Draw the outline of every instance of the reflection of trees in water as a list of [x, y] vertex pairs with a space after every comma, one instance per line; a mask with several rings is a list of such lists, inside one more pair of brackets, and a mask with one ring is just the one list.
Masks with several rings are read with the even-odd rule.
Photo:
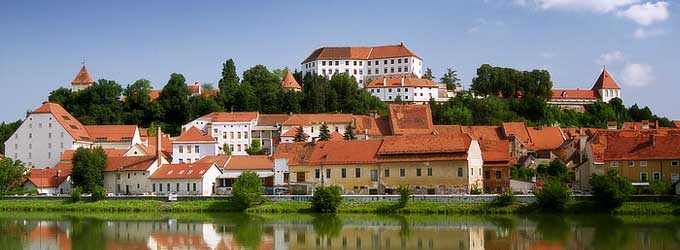
[[596, 249], [621, 249], [626, 246], [632, 236], [631, 227], [618, 218], [613, 216], [594, 216], [589, 219], [589, 223], [593, 223], [595, 227], [595, 231], [593, 237], [593, 241], [591, 245]]
[[4, 249], [24, 249], [23, 244], [21, 236], [27, 232], [26, 228], [21, 224], [17, 223], [13, 221], [6, 221], [0, 220], [0, 246]]
[[409, 221], [406, 217], [402, 216], [395, 216], [398, 220], [400, 225], [400, 229], [399, 234], [402, 239], [402, 241], [407, 239], [409, 238], [411, 234], [411, 230], [410, 226], [411, 226]]
[[317, 235], [324, 237], [330, 238], [334, 238], [340, 235], [342, 231], [343, 226], [343, 222], [337, 215], [333, 214], [320, 214], [313, 217], [312, 224], [313, 228]]
[[537, 224], [536, 229], [540, 234], [543, 240], [547, 241], [556, 242], [562, 242], [566, 240], [570, 233], [571, 228], [564, 218], [564, 215], [552, 214], [542, 215], [529, 217], [529, 219], [533, 221]]
[[233, 233], [234, 239], [238, 242], [241, 247], [248, 249], [256, 249], [261, 242], [263, 233], [263, 221], [261, 218], [245, 214], [234, 217], [235, 229]]
[[84, 249], [82, 250], [101, 249], [105, 249], [105, 240], [104, 235], [105, 229], [103, 221], [96, 219], [71, 219], [71, 235], [72, 249], [75, 250]]
[[516, 222], [514, 217], [502, 216], [489, 216], [484, 219], [492, 223], [496, 228], [496, 235], [498, 236], [505, 237], [509, 237], [511, 232], [515, 231]]

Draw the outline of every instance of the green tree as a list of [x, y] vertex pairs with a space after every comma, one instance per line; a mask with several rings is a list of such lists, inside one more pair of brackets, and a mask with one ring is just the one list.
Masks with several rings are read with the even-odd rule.
[[74, 187], [80, 187], [84, 193], [93, 193], [97, 187], [103, 187], [103, 171], [107, 163], [107, 156], [101, 146], [93, 149], [81, 148], [78, 149], [75, 154], [72, 161], [73, 165], [71, 176]]
[[122, 92], [125, 97], [125, 101], [123, 104], [123, 109], [124, 113], [123, 118], [124, 122], [128, 124], [136, 124], [142, 126], [148, 126], [152, 121], [160, 118], [160, 115], [154, 113], [151, 107], [151, 101], [149, 95], [152, 89], [149, 81], [145, 79], [139, 79], [132, 84], [127, 86], [127, 88]]
[[255, 172], [249, 171], [243, 171], [240, 175], [236, 180], [233, 185], [232, 191], [233, 197], [233, 203], [236, 209], [244, 210], [252, 206], [256, 202], [258, 202], [261, 198], [263, 188], [261, 179]]
[[249, 82], [245, 81], [239, 85], [237, 94], [235, 97], [236, 102], [234, 106], [236, 111], [258, 111], [260, 104], [257, 95], [252, 87]]
[[211, 91], [215, 89], [215, 87], [213, 83], [205, 83], [201, 84], [201, 87], [203, 91]]
[[9, 158], [2, 158], [0, 161], [0, 193], [12, 191], [22, 186], [22, 181], [27, 177], [26, 170], [23, 163], [19, 160], [13, 160]]
[[164, 114], [163, 122], [166, 124], [167, 128], [163, 130], [173, 135], [177, 135], [180, 133], [180, 129], [182, 125], [189, 121], [190, 115], [188, 98], [191, 93], [186, 85], [184, 76], [177, 73], [172, 73], [168, 82], [163, 88], [157, 101], [159, 102]]
[[542, 175], [548, 177], [560, 178], [561, 177], [567, 173], [567, 168], [565, 164], [560, 160], [558, 159], [554, 159], [548, 164], [542, 164], [537, 168], [537, 172]]
[[157, 133], [157, 127], [155, 123], [153, 122], [152, 121], [147, 130], [147, 136], [150, 137], [155, 137]]
[[459, 77], [458, 79], [457, 71], [450, 68], [447, 68], [446, 74], [445, 72], [440, 79], [442, 83], [446, 84], [447, 89], [451, 90], [461, 86], [460, 81]]
[[330, 131], [328, 127], [325, 123], [323, 123], [320, 128], [319, 131], [319, 141], [328, 141], [330, 140], [332, 136]]
[[280, 92], [281, 110], [284, 113], [302, 113], [302, 108], [301, 104], [304, 99], [303, 93], [298, 91], [292, 91], [282, 91]]
[[243, 72], [243, 82], [248, 82], [252, 84], [256, 96], [259, 100], [259, 111], [265, 113], [280, 113], [280, 103], [278, 99], [280, 90], [282, 91], [279, 78], [268, 70], [264, 65], [257, 65]]
[[296, 128], [296, 133], [294, 137], [293, 141], [298, 142], [305, 142], [307, 139], [307, 135], [306, 135], [302, 126], [298, 126], [300, 127]]
[[303, 105], [303, 112], [310, 113], [321, 113], [326, 112], [326, 99], [327, 93], [329, 88], [327, 79], [322, 76], [319, 76], [315, 74], [308, 74], [303, 78], [302, 87], [302, 91], [304, 96]]
[[349, 124], [345, 127], [345, 131], [343, 135], [346, 140], [352, 140], [356, 139], [354, 132], [355, 127], [354, 127], [350, 124]]
[[652, 194], [659, 195], [664, 195], [673, 194], [672, 184], [670, 182], [663, 180], [654, 180], [649, 182], [649, 190], [650, 190]]
[[191, 120], [213, 112], [217, 112], [222, 111], [222, 106], [212, 97], [208, 97], [200, 95], [195, 95], [188, 98], [188, 106], [187, 108], [190, 116], [189, 116]]
[[400, 197], [398, 203], [399, 207], [402, 208], [406, 207], [406, 206], [411, 199], [412, 196], [414, 192], [413, 191], [410, 187], [406, 186], [399, 186], [396, 191], [399, 193]]
[[628, 109], [623, 105], [623, 101], [619, 98], [618, 97], [611, 99], [609, 102], [609, 104], [612, 108], [615, 114], [616, 120], [618, 124], [623, 124], [623, 122], [630, 121], [630, 117], [628, 113]]
[[556, 179], [548, 179], [544, 184], [542, 188], [535, 191], [536, 202], [538, 206], [544, 209], [551, 210], [563, 210], [570, 199], [570, 192], [568, 187]]
[[401, 95], [398, 94], [393, 101], [394, 104], [402, 104], [405, 102], [402, 99]]
[[340, 187], [334, 186], [322, 187], [317, 188], [313, 195], [312, 200], [312, 208], [315, 212], [324, 213], [335, 213], [343, 198], [340, 191]]
[[423, 79], [427, 79], [432, 80], [436, 79], [436, 78], [433, 73], [431, 69], [432, 68], [426, 68], [425, 72], [422, 77]]
[[593, 175], [590, 181], [595, 200], [600, 206], [602, 208], [609, 211], [613, 210], [621, 206], [626, 199], [633, 193], [633, 186], [625, 177], [619, 176], [615, 169], [604, 175]]
[[329, 111], [336, 111], [345, 113], [349, 113], [353, 111], [353, 106], [355, 97], [358, 91], [358, 84], [355, 78], [351, 76], [346, 72], [338, 74], [334, 74], [329, 82], [330, 86], [330, 90], [329, 91], [331, 94], [327, 101], [329, 103], [328, 108]]
[[253, 139], [251, 143], [250, 147], [246, 148], [245, 150], [248, 155], [263, 155], [266, 153], [261, 147], [261, 143], [260, 139]]
[[222, 145], [221, 148], [220, 148], [224, 156], [225, 155], [230, 155], [232, 154], [231, 149], [229, 145], [225, 143], [225, 144]]
[[552, 93], [552, 83], [549, 72], [545, 70], [519, 71], [511, 68], [494, 67], [487, 64], [483, 64], [477, 70], [477, 76], [472, 79], [471, 90], [476, 94], [482, 96], [498, 96], [499, 94], [506, 98], [515, 97], [538, 97], [544, 99], [549, 99]]
[[237, 74], [235, 65], [234, 61], [230, 58], [223, 63], [222, 73], [222, 77], [219, 81], [218, 85], [220, 90], [219, 99], [225, 110], [231, 110], [236, 109], [237, 103], [236, 97], [238, 93], [239, 89], [239, 84], [240, 80]]
[[598, 101], [592, 104], [585, 105], [585, 112], [583, 113], [581, 125], [585, 127], [603, 128], [607, 128], [607, 121], [616, 121], [616, 114], [610, 105], [600, 101]]
[[114, 81], [110, 80], [101, 79], [89, 87], [76, 93], [73, 105], [68, 105], [71, 109], [67, 110], [78, 119], [82, 124], [121, 124], [123, 120], [123, 107], [120, 99], [123, 90], [121, 86]]

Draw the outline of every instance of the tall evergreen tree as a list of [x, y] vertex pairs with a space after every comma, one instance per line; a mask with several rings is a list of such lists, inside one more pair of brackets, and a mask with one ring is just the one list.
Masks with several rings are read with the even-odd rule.
[[258, 110], [264, 113], [280, 113], [280, 103], [278, 99], [280, 90], [282, 91], [279, 78], [268, 70], [264, 65], [257, 65], [243, 72], [243, 82], [249, 82], [252, 86], [259, 101], [259, 108]]
[[352, 140], [356, 139], [354, 132], [354, 128], [355, 129], [351, 124], [349, 124], [345, 127], [345, 131], [343, 135], [346, 140]]
[[332, 137], [331, 133], [326, 123], [323, 123], [320, 128], [319, 131], [319, 141], [329, 141]]
[[302, 126], [298, 126], [300, 127], [296, 128], [296, 133], [293, 140], [295, 142], [304, 142], [307, 140], [307, 136], [304, 131]]
[[260, 104], [254, 89], [249, 82], [243, 81], [239, 86], [237, 94], [235, 97], [235, 111], [259, 111]]
[[186, 85], [184, 76], [177, 73], [172, 73], [168, 82], [163, 88], [157, 101], [160, 105], [164, 113], [164, 117], [163, 122], [165, 122], [166, 129], [163, 130], [174, 135], [179, 135], [181, 125], [182, 125], [189, 121], [190, 117], [188, 98], [191, 93]]
[[236, 106], [236, 102], [235, 97], [239, 89], [239, 84], [240, 80], [237, 74], [235, 65], [234, 61], [230, 57], [223, 65], [222, 72], [222, 76], [219, 81], [218, 86], [220, 90], [219, 98], [218, 99], [225, 110], [230, 110]]

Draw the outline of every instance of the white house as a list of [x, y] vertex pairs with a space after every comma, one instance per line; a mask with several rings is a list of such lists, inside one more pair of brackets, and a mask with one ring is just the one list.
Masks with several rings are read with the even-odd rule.
[[184, 132], [172, 142], [173, 148], [173, 157], [172, 164], [183, 163], [193, 163], [206, 156], [218, 155], [218, 145], [216, 140], [212, 137], [204, 134], [196, 127], [191, 127]]
[[195, 127], [207, 134], [216, 140], [219, 148], [226, 144], [231, 148], [232, 155], [246, 155], [245, 149], [249, 147], [252, 139], [251, 137], [253, 128], [257, 122], [259, 113], [255, 112], [214, 112], [187, 123], [182, 128], [186, 131], [191, 127]]
[[208, 196], [214, 194], [216, 190], [216, 180], [218, 176], [222, 174], [215, 163], [186, 163], [184, 164], [169, 164], [161, 166], [156, 172], [149, 177], [152, 192], [158, 194], [166, 194], [173, 193], [181, 195], [199, 195]]
[[400, 97], [401, 101], [406, 102], [424, 103], [429, 102], [431, 98], [439, 99], [439, 86], [428, 79], [399, 77], [401, 78], [381, 78], [373, 79], [366, 87], [368, 92], [386, 102], [391, 102]]
[[291, 142], [298, 128], [302, 125], [304, 133], [308, 136], [308, 141], [319, 136], [319, 131], [322, 125], [325, 123], [331, 133], [336, 132], [342, 135], [345, 133], [345, 128], [349, 125], [354, 123], [354, 116], [351, 114], [344, 114], [339, 113], [335, 114], [295, 114], [281, 124], [281, 130], [282, 131], [281, 138], [281, 142]]
[[372, 78], [408, 76], [422, 77], [422, 72], [423, 66], [422, 59], [407, 48], [402, 44], [396, 45], [374, 46], [368, 47], [323, 47], [315, 50], [301, 63], [303, 76], [308, 73], [316, 75], [331, 76], [338, 73], [347, 73], [356, 78], [359, 85], [362, 89]]
[[58, 195], [69, 194], [71, 190], [71, 186], [70, 169], [54, 168], [39, 169], [30, 169], [30, 175], [23, 184], [23, 189], [36, 189], [39, 194]]

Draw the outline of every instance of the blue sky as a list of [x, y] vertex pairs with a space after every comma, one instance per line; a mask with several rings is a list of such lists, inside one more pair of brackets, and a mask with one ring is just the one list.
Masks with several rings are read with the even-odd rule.
[[448, 66], [458, 70], [465, 86], [469, 84], [477, 68], [484, 63], [522, 69], [544, 68], [550, 70], [555, 88], [590, 88], [605, 64], [621, 87], [626, 105], [638, 104], [650, 106], [654, 112], [675, 119], [680, 119], [678, 95], [680, 87], [676, 81], [680, 67], [676, 13], [680, 10], [678, 1], [613, 0], [531, 0], [409, 1], [249, 1], [245, 2], [217, 1], [90, 1], [1, 1], [0, 7], [0, 121], [13, 121], [24, 117], [25, 112], [35, 108], [45, 101], [50, 91], [60, 87], [68, 87], [79, 68], [83, 56], [93, 77], [111, 79], [125, 86], [141, 78], [149, 79], [155, 87], [163, 87], [172, 72], [182, 73], [188, 81], [217, 82], [225, 59], [234, 58], [239, 72], [260, 63], [270, 68], [299, 68], [302, 60], [313, 50], [322, 46], [376, 45], [405, 43], [409, 48], [424, 59], [425, 66], [433, 69], [438, 77]]

